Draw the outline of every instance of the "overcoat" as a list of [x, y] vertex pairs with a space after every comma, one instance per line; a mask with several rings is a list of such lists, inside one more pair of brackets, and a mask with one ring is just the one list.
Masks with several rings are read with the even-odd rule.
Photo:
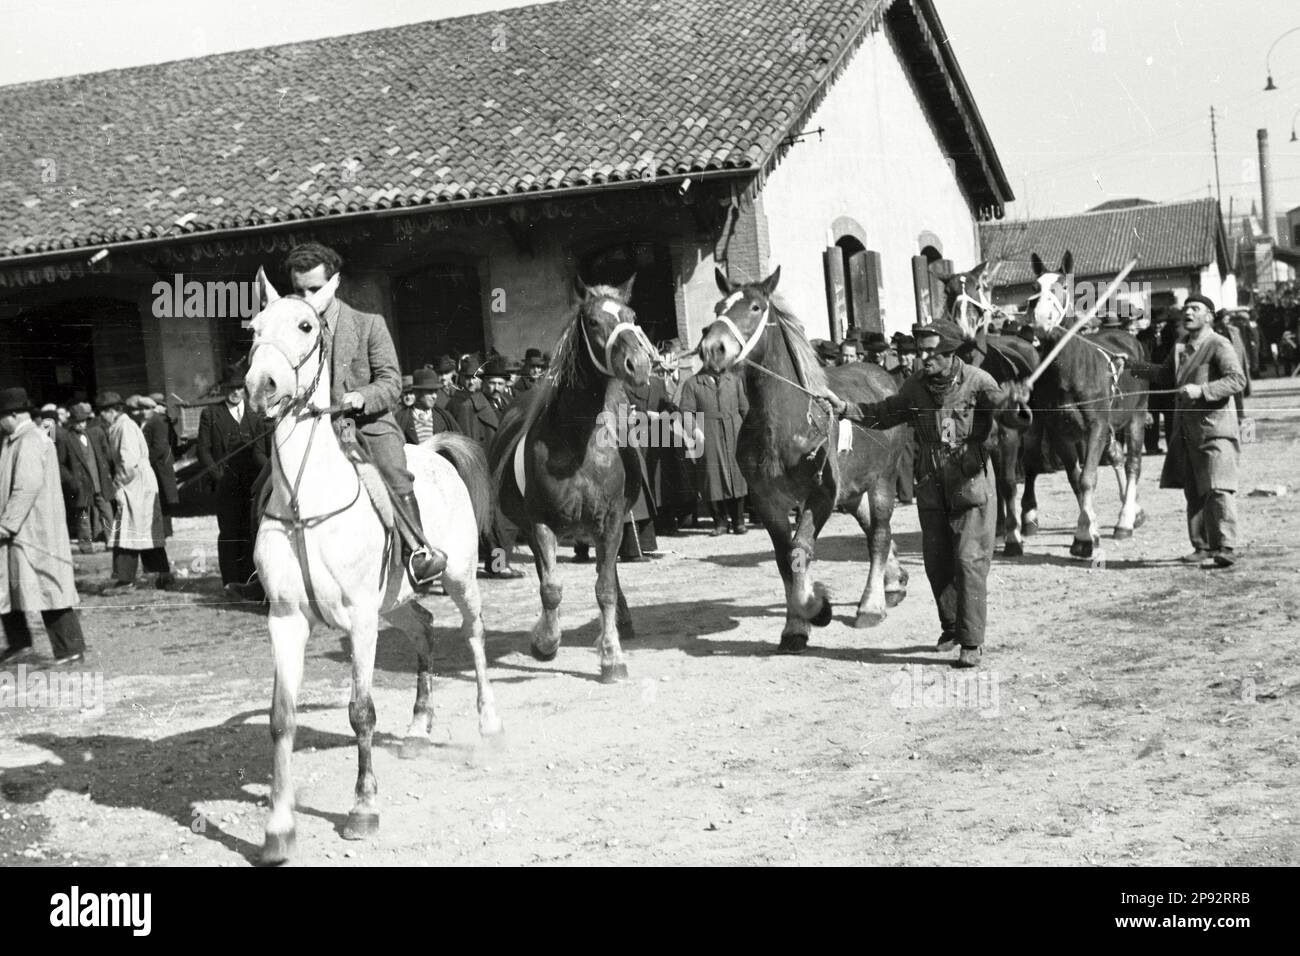
[[179, 493], [175, 470], [175, 463], [170, 441], [170, 425], [165, 416], [157, 413], [147, 418], [141, 428], [148, 448], [150, 461], [158, 486], [160, 499], [164, 506], [170, 507], [179, 503]]
[[1199, 339], [1178, 343], [1155, 380], [1157, 387], [1179, 387], [1194, 383], [1201, 387], [1203, 397], [1193, 400], [1180, 394], [1175, 397], [1172, 431], [1160, 481], [1160, 488], [1183, 488], [1190, 481], [1195, 491], [1204, 494], [1211, 490], [1236, 491], [1239, 444], [1239, 424], [1233, 396], [1245, 388], [1246, 378], [1232, 343], [1210, 330], [1205, 330]]
[[705, 369], [684, 381], [679, 406], [682, 411], [695, 413], [704, 437], [702, 455], [694, 461], [696, 488], [706, 502], [742, 497], [748, 493], [747, 483], [737, 464], [737, 444], [741, 424], [749, 409], [748, 402], [741, 379], [734, 373], [718, 374]]
[[32, 612], [72, 608], [79, 603], [74, 581], [73, 568], [57, 452], [53, 441], [33, 422], [23, 422], [12, 435], [6, 436], [0, 449], [0, 527], [14, 537], [0, 544], [0, 614], [16, 610]]
[[109, 430], [109, 434], [116, 491], [115, 499], [120, 508], [118, 525], [111, 544], [114, 549], [147, 550], [165, 546], [164, 525], [157, 481], [150, 461], [147, 443], [139, 426], [127, 414], [119, 414]]

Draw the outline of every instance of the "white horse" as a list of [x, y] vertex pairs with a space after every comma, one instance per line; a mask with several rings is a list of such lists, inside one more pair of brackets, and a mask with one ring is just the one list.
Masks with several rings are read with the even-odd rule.
[[[348, 631], [351, 642], [353, 684], [348, 716], [358, 742], [359, 764], [354, 806], [342, 833], [346, 839], [366, 839], [378, 830], [377, 791], [371, 752], [375, 715], [371, 687], [380, 616], [406, 631], [416, 647], [418, 657], [417, 702], [404, 740], [403, 757], [421, 752], [431, 744], [431, 599], [414, 593], [405, 573], [386, 559], [399, 544], [386, 528], [393, 509], [373, 467], [356, 468], [342, 450], [330, 421], [330, 358], [323, 342], [321, 313], [336, 292], [338, 276], [308, 297], [280, 297], [259, 269], [258, 280], [267, 307], [252, 322], [255, 335], [246, 380], [250, 407], [275, 420], [272, 489], [256, 538], [255, 563], [270, 602], [269, 627], [276, 673], [270, 724], [273, 746], [271, 807], [261, 861], [280, 864], [293, 852], [294, 828], [291, 764], [296, 721], [295, 706], [303, 672], [305, 646], [314, 622]], [[486, 461], [478, 445], [461, 435], [442, 433], [422, 445], [405, 447], [421, 513], [438, 519], [424, 528], [428, 541], [448, 555], [442, 586], [462, 614], [462, 632], [472, 651], [477, 679], [479, 730], [485, 737], [501, 730], [486, 670], [480, 594], [476, 576], [478, 539], [494, 513]]]

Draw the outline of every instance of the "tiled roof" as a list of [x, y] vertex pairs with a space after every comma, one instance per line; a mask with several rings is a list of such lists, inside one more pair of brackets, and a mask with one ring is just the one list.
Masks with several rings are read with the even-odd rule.
[[1034, 278], [1030, 262], [1032, 253], [1037, 252], [1049, 269], [1056, 267], [1067, 248], [1073, 255], [1076, 276], [1100, 276], [1117, 274], [1135, 254], [1140, 258], [1135, 271], [1201, 268], [1212, 262], [1226, 263], [1227, 251], [1218, 202], [1211, 198], [1183, 202], [1132, 206], [1060, 217], [981, 224], [980, 233], [984, 256], [992, 262], [1001, 263], [994, 282], [1000, 287], [1031, 283]]
[[[896, 0], [567, 0], [558, 2], [287, 45], [0, 88], [0, 257], [404, 207], [531, 194], [695, 172], [757, 173], [782, 153], [781, 141], [809, 110], [864, 35], [864, 25], [883, 14]], [[976, 111], [980, 142], [970, 151], [997, 165]], [[896, 6], [934, 15], [931, 0], [907, 0]]]

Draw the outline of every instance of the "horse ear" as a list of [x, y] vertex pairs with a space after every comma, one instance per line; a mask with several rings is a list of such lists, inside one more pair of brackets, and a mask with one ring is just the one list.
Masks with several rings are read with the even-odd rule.
[[634, 284], [636, 279], [636, 275], [634, 272], [625, 283], [618, 287], [622, 301], [626, 304], [630, 303]]
[[736, 289], [720, 268], [715, 267], [715, 279], [718, 289], [725, 295], [729, 295]]
[[988, 260], [983, 260], [968, 270], [968, 275], [979, 281], [987, 271], [988, 267]]
[[575, 275], [573, 282], [573, 290], [580, 301], [584, 301], [587, 297], [588, 288], [579, 275]]
[[1038, 254], [1036, 252], [1031, 254], [1031, 267], [1034, 273], [1035, 277], [1041, 277], [1044, 273], [1046, 271], [1042, 261]]
[[255, 280], [259, 295], [259, 300], [264, 303], [263, 308], [269, 305], [280, 298], [280, 294], [275, 289], [266, 275], [264, 269], [259, 266]]
[[326, 308], [334, 298], [340, 281], [340, 273], [335, 273], [324, 286], [306, 296], [306, 301], [315, 309], [318, 314], [324, 312]]
[[1070, 250], [1066, 250], [1062, 258], [1060, 271], [1062, 275], [1069, 275], [1073, 273], [1073, 258]]
[[770, 298], [774, 293], [780, 278], [780, 266], [777, 266], [773, 273], [763, 280], [759, 285], [765, 296]]

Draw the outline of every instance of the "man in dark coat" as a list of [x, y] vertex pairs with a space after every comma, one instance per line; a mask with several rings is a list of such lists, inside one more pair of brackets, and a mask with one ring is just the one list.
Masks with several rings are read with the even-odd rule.
[[93, 534], [92, 511], [97, 505], [97, 498], [102, 502], [101, 474], [94, 446], [87, 434], [87, 423], [92, 416], [89, 404], [77, 403], [70, 410], [70, 419], [67, 426], [56, 433], [56, 444], [69, 520], [69, 532], [77, 537], [80, 551], [84, 554], [93, 553]]
[[541, 378], [545, 370], [545, 363], [543, 359], [541, 350], [534, 348], [530, 348], [526, 350], [523, 363], [524, 369], [523, 375], [515, 387], [515, 393], [520, 394], [532, 388]]
[[1178, 344], [1152, 379], [1153, 388], [1177, 388], [1173, 422], [1160, 484], [1162, 488], [1183, 488], [1186, 500], [1189, 535], [1194, 551], [1181, 559], [1207, 569], [1228, 568], [1235, 562], [1237, 465], [1240, 447], [1239, 424], [1233, 397], [1245, 388], [1246, 377], [1233, 344], [1213, 331], [1214, 303], [1204, 295], [1188, 295], [1183, 307], [1183, 323], [1188, 339]]
[[104, 543], [106, 549], [110, 546], [114, 525], [117, 519], [117, 506], [114, 496], [114, 486], [111, 467], [112, 456], [107, 425], [95, 414], [89, 403], [81, 403], [91, 416], [86, 425], [85, 433], [93, 449], [99, 473], [100, 492], [96, 497], [91, 512], [93, 539]]
[[148, 447], [150, 463], [156, 478], [164, 525], [164, 536], [169, 537], [173, 535], [172, 515], [179, 503], [179, 493], [171, 444], [169, 423], [164, 410], [160, 410], [154, 400], [146, 396], [134, 395], [127, 399], [127, 406], [131, 411], [131, 416], [140, 426]]
[[694, 462], [696, 486], [702, 500], [709, 503], [714, 519], [713, 537], [725, 533], [728, 517], [734, 534], [747, 533], [742, 504], [748, 490], [747, 483], [737, 464], [737, 444], [741, 424], [748, 411], [748, 403], [743, 384], [736, 373], [723, 373], [706, 367], [684, 383], [679, 404], [681, 411], [694, 413], [703, 431], [703, 454]]
[[[446, 566], [446, 555], [423, 539], [422, 520], [413, 487], [413, 476], [406, 467], [404, 438], [392, 414], [400, 402], [401, 376], [395, 348], [383, 316], [356, 311], [334, 295], [322, 311], [324, 344], [331, 357], [331, 404], [345, 406], [344, 417], [353, 418], [358, 442], [363, 445], [391, 490], [395, 505], [408, 519], [398, 521], [403, 563], [416, 590], [426, 591]], [[305, 296], [324, 288], [339, 275], [343, 259], [332, 249], [314, 241], [291, 249], [285, 264], [296, 293]]]
[[[900, 456], [896, 481], [896, 494], [899, 502], [910, 505], [914, 503], [914, 464], [915, 442], [910, 440], [905, 442]], [[890, 371], [899, 387], [914, 373], [916, 357], [916, 345], [914, 337], [897, 332], [893, 339], [894, 348], [898, 356], [899, 364]]]
[[977, 667], [982, 655], [987, 615], [987, 577], [994, 549], [997, 511], [993, 469], [986, 443], [994, 422], [1023, 431], [1030, 426], [1029, 388], [1021, 382], [999, 386], [985, 370], [965, 364], [955, 353], [966, 341], [956, 324], [942, 319], [928, 325], [913, 327], [921, 370], [905, 382], [898, 393], [879, 402], [850, 405], [832, 396], [830, 404], [842, 416], [870, 428], [887, 429], [910, 421], [916, 433], [916, 496], [921, 527], [924, 564], [937, 605], [942, 631], [936, 650], [949, 650], [960, 645], [959, 667]]
[[455, 360], [449, 355], [443, 355], [436, 360], [433, 369], [438, 381], [438, 386], [434, 398], [434, 406], [439, 409], [448, 413], [454, 419], [454, 415], [451, 415], [451, 405], [458, 392], [456, 384], [456, 374], [457, 368]]
[[260, 588], [251, 582], [254, 572], [253, 554], [255, 538], [250, 507], [253, 486], [269, 459], [269, 436], [262, 434], [267, 427], [249, 414], [243, 383], [234, 377], [220, 384], [227, 397], [224, 404], [206, 406], [201, 413], [197, 441], [197, 455], [202, 467], [213, 476], [216, 486], [216, 515], [218, 523], [218, 562], [223, 584], [227, 590], [241, 599], [261, 600]]
[[437, 399], [442, 395], [440, 378], [434, 368], [425, 367], [416, 370], [412, 377], [411, 391], [415, 398], [414, 406], [400, 408], [395, 414], [395, 418], [403, 433], [406, 443], [419, 444], [444, 431], [460, 431], [453, 416], [443, 408], [438, 408]]

